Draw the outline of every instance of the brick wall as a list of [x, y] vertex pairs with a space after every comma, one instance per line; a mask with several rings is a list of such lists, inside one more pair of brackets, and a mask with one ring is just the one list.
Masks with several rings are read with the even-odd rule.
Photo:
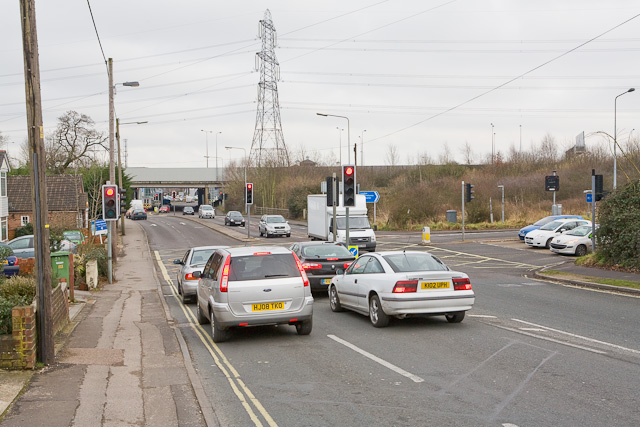
[[[76, 212], [49, 212], [48, 221], [51, 227], [61, 227], [70, 230], [78, 229], [76, 222], [77, 214]], [[33, 212], [10, 212], [8, 216], [7, 225], [9, 241], [15, 237], [15, 229], [21, 227], [21, 216], [29, 216], [30, 222], [33, 223]]]
[[36, 365], [36, 327], [35, 304], [28, 306], [13, 307], [12, 316], [13, 330], [12, 335], [0, 335], [0, 368], [9, 369], [34, 369]]

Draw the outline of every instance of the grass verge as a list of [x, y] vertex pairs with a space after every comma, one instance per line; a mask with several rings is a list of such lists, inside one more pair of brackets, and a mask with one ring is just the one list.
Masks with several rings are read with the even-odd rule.
[[538, 274], [549, 276], [568, 279], [572, 279], [580, 281], [602, 284], [621, 287], [631, 288], [636, 289], [640, 289], [640, 282], [624, 280], [603, 278], [598, 277], [586, 276], [578, 275], [561, 271], [553, 270], [546, 270], [541, 272]]

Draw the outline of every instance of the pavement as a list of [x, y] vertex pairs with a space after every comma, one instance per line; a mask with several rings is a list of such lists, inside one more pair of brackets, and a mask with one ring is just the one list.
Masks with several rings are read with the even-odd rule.
[[165, 426], [217, 426], [218, 422], [194, 368], [185, 342], [170, 313], [154, 268], [154, 262], [142, 226], [132, 221], [128, 221], [125, 236], [121, 237], [118, 260], [114, 273], [114, 283], [105, 285], [100, 290], [88, 292], [75, 292], [79, 303], [72, 305], [70, 326], [57, 339], [55, 364], [36, 371], [0, 371], [0, 414], [9, 406], [0, 422], [2, 426], [46, 425], [51, 426], [111, 426], [142, 425]]

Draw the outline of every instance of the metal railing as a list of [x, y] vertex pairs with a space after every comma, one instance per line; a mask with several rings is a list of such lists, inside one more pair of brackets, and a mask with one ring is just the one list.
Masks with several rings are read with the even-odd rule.
[[274, 208], [266, 207], [254, 206], [253, 212], [257, 215], [277, 215], [277, 214], [281, 215], [285, 218], [289, 218], [290, 217], [289, 210], [287, 209]]

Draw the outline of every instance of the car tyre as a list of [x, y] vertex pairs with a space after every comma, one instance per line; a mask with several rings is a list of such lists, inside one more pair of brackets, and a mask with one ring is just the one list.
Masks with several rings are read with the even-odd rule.
[[291, 235], [289, 232], [286, 236], [286, 237], [290, 237]]
[[587, 249], [585, 245], [579, 245], [576, 249], [575, 254], [576, 256], [581, 257], [586, 255], [587, 253]]
[[297, 334], [300, 335], [308, 335], [311, 333], [312, 329], [312, 319], [311, 319], [295, 324]]
[[215, 321], [215, 317], [213, 311], [214, 310], [210, 310], [210, 315], [211, 333], [212, 339], [214, 343], [218, 343], [226, 341], [230, 338], [230, 329], [224, 329], [219, 326], [218, 322]]
[[[199, 301], [196, 305], [197, 305], [196, 314], [197, 320], [199, 325], [203, 325], [209, 323], [209, 321], [204, 315], [202, 312]], [[197, 301], [197, 297], [196, 295], [196, 299]]]
[[329, 297], [330, 307], [333, 312], [340, 312], [344, 311], [344, 310], [341, 305], [337, 291], [335, 285], [330, 287]]
[[550, 244], [553, 239], [554, 238], [549, 238], [546, 242], [544, 247], [547, 249], [551, 248], [550, 247]]
[[465, 316], [465, 312], [461, 310], [461, 312], [450, 313], [445, 315], [446, 318], [449, 323], [461, 323]]
[[389, 316], [385, 314], [383, 310], [378, 296], [373, 294], [369, 301], [369, 317], [371, 322], [373, 326], [379, 328], [386, 327], [389, 323]]
[[187, 304], [192, 302], [192, 298], [194, 298], [190, 296], [188, 297], [184, 294], [184, 290], [182, 288], [180, 289], [181, 299], [182, 303], [186, 305]]

